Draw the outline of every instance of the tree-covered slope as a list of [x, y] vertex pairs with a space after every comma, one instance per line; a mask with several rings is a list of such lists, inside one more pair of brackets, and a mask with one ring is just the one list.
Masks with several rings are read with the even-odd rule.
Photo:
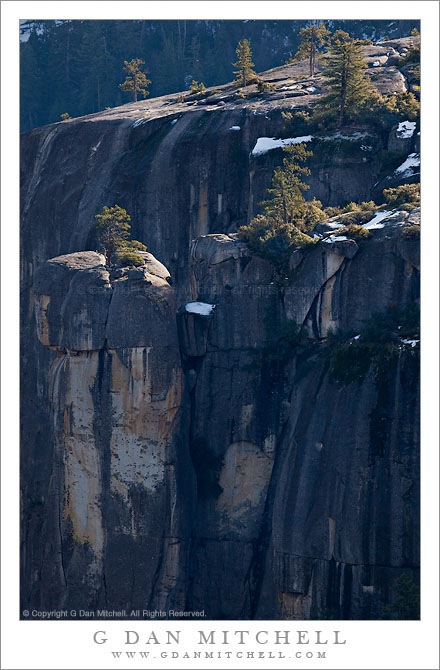
[[[99, 111], [128, 102], [131, 98], [118, 88], [123, 79], [123, 61], [141, 57], [146, 63], [151, 81], [150, 98], [187, 89], [193, 78], [212, 86], [232, 80], [236, 46], [239, 40], [246, 38], [250, 41], [256, 70], [260, 71], [283, 64], [291, 52], [295, 53], [299, 44], [299, 32], [309, 21], [189, 21], [185, 20], [153, 21], [146, 20], [126, 21], [42, 21], [32, 20], [21, 23], [21, 127], [23, 131], [59, 120], [62, 113], [78, 116]], [[330, 30], [344, 29], [355, 37], [379, 40], [385, 37], [396, 38], [409, 35], [412, 28], [419, 25], [419, 21], [327, 21]]]

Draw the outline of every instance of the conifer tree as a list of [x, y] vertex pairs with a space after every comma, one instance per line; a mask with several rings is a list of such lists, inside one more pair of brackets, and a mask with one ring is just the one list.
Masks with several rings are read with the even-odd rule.
[[133, 92], [133, 98], [135, 103], [137, 100], [137, 94], [138, 92], [142, 94], [144, 98], [150, 93], [145, 89], [151, 82], [141, 70], [141, 66], [146, 63], [140, 59], [133, 59], [129, 62], [124, 60], [124, 69], [127, 73], [127, 77], [123, 83], [119, 85], [122, 91], [127, 92]]
[[331, 92], [317, 103], [317, 112], [336, 119], [338, 128], [341, 128], [346, 121], [354, 117], [359, 110], [363, 107], [372, 89], [371, 83], [364, 73], [366, 65], [362, 55], [362, 47], [358, 40], [354, 39], [347, 33], [338, 29], [332, 37], [329, 49], [329, 56], [325, 57], [326, 68], [324, 75], [328, 82]]
[[124, 262], [128, 265], [139, 265], [143, 263], [142, 257], [135, 252], [140, 251], [145, 251], [147, 248], [144, 244], [136, 240], [130, 240], [130, 224], [131, 218], [127, 211], [118, 205], [111, 207], [104, 206], [101, 213], [95, 216], [96, 222], [97, 241], [100, 249], [106, 257], [107, 264], [111, 263], [112, 256], [115, 254], [118, 262]]
[[249, 41], [247, 39], [243, 39], [238, 44], [236, 49], [237, 61], [231, 64], [238, 69], [234, 73], [236, 76], [236, 81], [243, 85], [245, 87], [251, 78], [255, 77], [256, 73], [251, 68], [255, 66], [252, 60], [252, 54]]
[[293, 245], [301, 247], [310, 244], [314, 244], [314, 240], [307, 233], [319, 222], [326, 218], [321, 202], [315, 199], [307, 202], [302, 193], [310, 187], [302, 181], [302, 177], [310, 175], [310, 170], [302, 164], [312, 155], [312, 151], [307, 151], [305, 143], [286, 147], [283, 151], [285, 155], [282, 165], [276, 168], [273, 175], [271, 188], [266, 190], [273, 197], [260, 203], [263, 212], [255, 217], [248, 226], [243, 226], [238, 230], [239, 238], [248, 243], [254, 250], [276, 262], [282, 261]]
[[106, 257], [107, 263], [109, 263], [112, 255], [117, 249], [126, 243], [130, 235], [129, 231], [131, 227], [130, 224], [131, 218], [126, 210], [115, 204], [113, 207], [104, 206], [101, 213], [95, 216], [96, 222], [97, 239], [100, 248]]
[[272, 187], [266, 191], [274, 197], [260, 203], [264, 211], [267, 216], [281, 220], [286, 224], [291, 223], [298, 218], [298, 214], [302, 206], [305, 201], [302, 192], [311, 188], [301, 180], [301, 175], [307, 176], [310, 175], [310, 169], [299, 164], [306, 161], [308, 157], [312, 156], [312, 152], [306, 150], [306, 144], [300, 144], [298, 145], [288, 146], [283, 150], [286, 156], [283, 160], [283, 165], [276, 168], [272, 179]]
[[306, 28], [301, 29], [299, 34], [301, 41], [297, 52], [295, 56], [295, 60], [303, 60], [308, 59], [309, 61], [310, 76], [314, 77], [315, 69], [316, 52], [326, 43], [330, 33], [324, 23], [317, 25], [312, 25]]

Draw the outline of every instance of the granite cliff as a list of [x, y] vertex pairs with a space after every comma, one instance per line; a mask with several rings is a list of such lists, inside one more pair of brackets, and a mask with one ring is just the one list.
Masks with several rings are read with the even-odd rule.
[[[294, 251], [284, 272], [239, 243], [233, 232], [255, 214], [280, 158], [279, 149], [266, 142], [265, 151], [258, 151], [260, 138], [280, 138], [284, 123], [281, 110], [311, 108], [323, 89], [322, 76], [291, 83], [303, 66], [294, 64], [263, 73], [275, 90], [243, 99], [224, 86], [201, 97], [173, 95], [30, 131], [22, 140], [22, 353], [23, 357], [22, 450], [22, 603], [27, 608], [204, 610], [208, 618], [378, 618], [390, 599], [393, 582], [403, 571], [418, 580], [418, 342], [400, 337], [379, 344], [370, 338], [373, 314], [403, 314], [418, 301], [418, 240], [402, 233], [405, 227], [419, 222], [419, 212], [389, 211], [361, 243], [337, 235], [335, 222], [323, 223], [313, 249]], [[309, 193], [327, 205], [374, 198], [385, 186], [416, 179], [416, 166], [397, 170], [418, 148], [418, 136], [393, 129], [387, 137], [365, 127], [307, 139], [313, 151]], [[110, 270], [95, 248], [93, 217], [106, 204], [116, 203], [131, 212], [134, 236], [149, 245], [142, 267]], [[406, 78], [390, 61], [407, 42], [367, 47], [379, 90], [406, 90]], [[342, 342], [331, 335], [337, 331], [346, 333]]]

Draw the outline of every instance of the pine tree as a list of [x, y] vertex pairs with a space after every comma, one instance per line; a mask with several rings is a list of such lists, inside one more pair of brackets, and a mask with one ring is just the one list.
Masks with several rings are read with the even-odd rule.
[[238, 44], [236, 51], [237, 61], [231, 65], [238, 68], [234, 73], [236, 76], [236, 81], [243, 85], [245, 87], [251, 78], [255, 77], [256, 73], [251, 68], [255, 65], [252, 61], [252, 54], [249, 41], [247, 39], [243, 39]]
[[312, 25], [306, 28], [301, 29], [299, 34], [301, 41], [297, 52], [295, 56], [295, 60], [309, 60], [310, 76], [314, 77], [315, 69], [315, 64], [316, 54], [320, 47], [326, 44], [328, 37], [330, 33], [326, 27], [324, 22], [318, 25]]
[[263, 212], [255, 217], [248, 226], [243, 226], [238, 230], [239, 238], [248, 243], [254, 250], [275, 262], [282, 262], [293, 246], [304, 246], [315, 242], [307, 233], [320, 221], [325, 219], [326, 215], [322, 209], [321, 202], [315, 199], [307, 202], [302, 193], [310, 187], [302, 181], [302, 177], [310, 175], [310, 169], [302, 165], [312, 154], [311, 150], [307, 152], [305, 143], [286, 147], [284, 151], [285, 155], [282, 166], [276, 167], [272, 180], [272, 187], [266, 190], [273, 197], [260, 203]]
[[358, 40], [352, 39], [348, 33], [338, 30], [332, 36], [329, 48], [329, 56], [325, 58], [326, 68], [324, 75], [328, 82], [331, 92], [326, 96], [320, 99], [316, 107], [318, 115], [320, 111], [329, 117], [335, 117], [339, 129], [348, 120], [353, 119], [365, 103], [372, 89], [371, 83], [364, 73], [366, 65], [362, 55], [362, 47]]
[[301, 180], [301, 175], [307, 176], [310, 175], [310, 169], [299, 164], [306, 161], [308, 157], [312, 156], [312, 151], [306, 151], [306, 144], [300, 144], [298, 145], [289, 146], [284, 149], [286, 156], [283, 160], [283, 165], [279, 166], [275, 169], [272, 181], [272, 187], [267, 190], [274, 197], [259, 204], [264, 208], [265, 215], [282, 221], [286, 224], [291, 223], [297, 219], [302, 206], [305, 201], [302, 192], [311, 188]]
[[191, 84], [190, 84], [189, 88], [192, 93], [205, 93], [206, 89], [206, 88], [203, 82], [199, 82], [193, 79]]
[[143, 258], [134, 252], [139, 251], [145, 251], [147, 248], [144, 244], [136, 240], [130, 240], [130, 224], [131, 218], [127, 211], [118, 205], [111, 207], [104, 206], [100, 214], [95, 215], [96, 223], [97, 241], [100, 249], [105, 256], [107, 264], [110, 264], [113, 255], [116, 254], [117, 259], [120, 263], [125, 261], [129, 264], [138, 265], [143, 262]]
[[107, 263], [110, 263], [111, 257], [115, 251], [126, 243], [130, 235], [129, 231], [131, 227], [129, 223], [132, 218], [127, 214], [126, 210], [115, 204], [113, 207], [104, 206], [101, 213], [95, 216], [96, 222], [97, 239], [99, 246], [106, 258]]
[[146, 76], [144, 72], [139, 68], [146, 63], [140, 59], [133, 59], [129, 62], [124, 60], [124, 70], [128, 73], [124, 82], [119, 86], [123, 92], [133, 92], [134, 103], [137, 101], [137, 94], [138, 92], [142, 94], [144, 98], [150, 93], [145, 88], [152, 82]]

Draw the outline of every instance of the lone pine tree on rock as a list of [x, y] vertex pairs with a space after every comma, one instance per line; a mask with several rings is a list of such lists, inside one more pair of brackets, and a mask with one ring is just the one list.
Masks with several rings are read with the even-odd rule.
[[238, 69], [234, 73], [236, 76], [236, 81], [245, 86], [246, 86], [253, 77], [256, 77], [256, 73], [251, 69], [255, 66], [252, 60], [252, 54], [249, 41], [247, 39], [243, 39], [238, 44], [236, 49], [237, 61], [231, 64]]
[[362, 53], [362, 46], [359, 40], [354, 39], [346, 32], [339, 30], [332, 36], [329, 48], [329, 56], [325, 57], [326, 69], [323, 76], [329, 81], [330, 93], [319, 100], [317, 104], [318, 113], [324, 114], [328, 117], [335, 117], [339, 129], [345, 122], [355, 117], [357, 112], [362, 109], [372, 91], [372, 87], [369, 79], [364, 73], [366, 66]]
[[323, 45], [327, 43], [328, 37], [330, 34], [324, 22], [318, 25], [312, 25], [306, 28], [301, 29], [299, 34], [301, 41], [294, 60], [298, 61], [308, 59], [309, 63], [310, 76], [314, 77], [316, 54]]
[[143, 262], [143, 258], [134, 252], [139, 251], [145, 251], [147, 248], [144, 244], [136, 240], [129, 240], [130, 234], [130, 224], [131, 218], [127, 211], [118, 205], [111, 207], [104, 206], [101, 213], [95, 216], [96, 222], [97, 240], [100, 249], [105, 256], [107, 264], [110, 265], [112, 257], [115, 253], [119, 262], [126, 262], [127, 264], [138, 265]]
[[127, 73], [125, 81], [119, 86], [123, 92], [132, 92], [134, 101], [135, 103], [137, 100], [137, 96], [138, 92], [142, 94], [144, 98], [150, 93], [145, 89], [151, 82], [141, 70], [141, 65], [145, 65], [144, 61], [140, 59], [133, 59], [129, 62], [124, 60], [124, 69]]
[[249, 225], [240, 227], [238, 231], [239, 238], [246, 242], [257, 252], [275, 262], [282, 261], [293, 245], [300, 247], [315, 243], [314, 239], [307, 234], [319, 222], [326, 218], [321, 202], [314, 198], [310, 201], [305, 200], [303, 192], [310, 188], [301, 178], [310, 175], [310, 169], [303, 165], [314, 153], [306, 150], [305, 144], [284, 147], [283, 152], [285, 156], [282, 164], [275, 169], [272, 180], [272, 185], [267, 191], [271, 198], [259, 203], [263, 211], [254, 218]]

